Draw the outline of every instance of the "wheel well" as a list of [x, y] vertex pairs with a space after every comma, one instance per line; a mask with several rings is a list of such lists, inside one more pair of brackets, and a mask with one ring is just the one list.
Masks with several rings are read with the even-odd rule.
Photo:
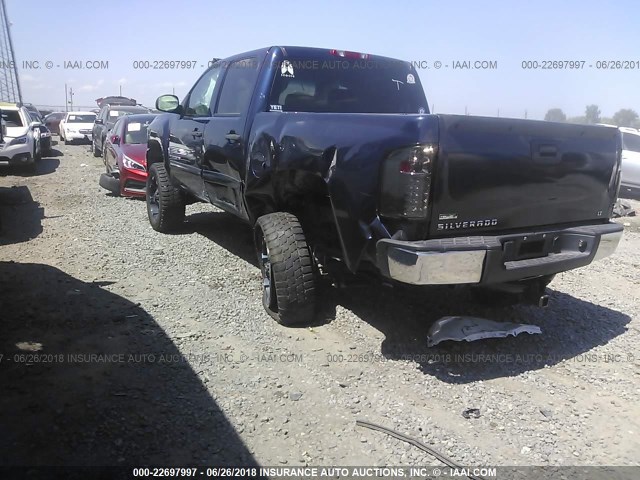
[[306, 171], [288, 171], [275, 174], [270, 179], [272, 195], [267, 195], [263, 189], [260, 194], [247, 194], [246, 200], [251, 222], [255, 223], [260, 216], [276, 212], [286, 212], [295, 215], [299, 220], [310, 244], [320, 246], [324, 249], [333, 253], [339, 251], [339, 240], [332, 209], [328, 187], [324, 178], [317, 174]]
[[148, 146], [146, 154], [147, 169], [149, 169], [153, 163], [163, 162], [164, 158], [163, 157], [162, 149], [157, 141], [148, 141]]

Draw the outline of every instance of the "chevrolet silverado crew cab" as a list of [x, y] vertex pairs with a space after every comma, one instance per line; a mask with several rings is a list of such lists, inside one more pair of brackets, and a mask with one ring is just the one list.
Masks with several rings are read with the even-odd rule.
[[544, 290], [554, 274], [586, 265], [615, 251], [623, 227], [609, 221], [619, 188], [621, 139], [617, 128], [501, 118], [431, 114], [416, 70], [408, 62], [348, 51], [294, 47], [270, 47], [219, 60], [206, 70], [181, 102], [173, 95], [159, 96], [155, 107], [162, 112], [148, 127], [147, 211], [152, 228], [164, 233], [179, 228], [185, 217], [185, 203], [205, 201], [245, 220], [254, 232], [257, 259], [262, 273], [264, 309], [281, 324], [289, 325], [313, 319], [318, 275], [328, 272], [374, 273], [392, 282], [417, 285], [471, 285], [483, 290], [517, 293], [521, 300], [545, 303]]

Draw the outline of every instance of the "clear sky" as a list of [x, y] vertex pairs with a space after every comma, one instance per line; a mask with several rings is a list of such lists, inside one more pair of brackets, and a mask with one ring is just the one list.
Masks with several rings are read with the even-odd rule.
[[[94, 105], [97, 97], [122, 93], [150, 106], [158, 95], [173, 91], [182, 98], [210, 60], [269, 45], [297, 45], [345, 49], [389, 56], [430, 66], [418, 70], [430, 104], [436, 112], [487, 115], [517, 117], [542, 118], [550, 107], [562, 108], [568, 116], [583, 115], [586, 104], [599, 104], [603, 116], [612, 116], [619, 108], [632, 108], [640, 113], [640, 2], [634, 1], [490, 1], [352, 1], [294, 1], [120, 0], [98, 1], [6, 0], [24, 100], [39, 105], [64, 105], [65, 82], [74, 89], [74, 105]], [[135, 60], [196, 60], [197, 68], [168, 70], [134, 69]], [[523, 60], [585, 61], [584, 68], [571, 70], [534, 70], [521, 68]], [[64, 69], [64, 61], [108, 60], [108, 69]], [[454, 61], [497, 61], [497, 69], [452, 69]], [[597, 62], [614, 60], [631, 61], [635, 69], [597, 69]], [[24, 69], [21, 62], [38, 60], [40, 68]], [[51, 61], [54, 67], [46, 69], [45, 61]], [[436, 70], [435, 61], [443, 62]]]

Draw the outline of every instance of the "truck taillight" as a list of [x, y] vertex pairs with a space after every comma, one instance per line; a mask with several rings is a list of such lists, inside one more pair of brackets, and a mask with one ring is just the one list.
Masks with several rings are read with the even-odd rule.
[[332, 55], [339, 56], [344, 58], [353, 59], [369, 59], [370, 55], [368, 54], [358, 52], [339, 50], [333, 49], [328, 52]]
[[431, 183], [431, 175], [434, 161], [437, 154], [437, 147], [433, 145], [419, 145], [398, 150], [389, 155], [384, 164], [382, 171], [382, 185], [380, 209], [380, 215], [389, 218], [423, 219], [427, 218]]

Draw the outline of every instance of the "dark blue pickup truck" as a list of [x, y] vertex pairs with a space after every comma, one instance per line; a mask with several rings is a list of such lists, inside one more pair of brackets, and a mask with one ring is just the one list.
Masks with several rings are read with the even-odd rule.
[[263, 277], [263, 303], [268, 313], [283, 325], [306, 322], [313, 318], [318, 274], [327, 272], [374, 273], [394, 282], [417, 285], [470, 284], [481, 290], [517, 295], [519, 300], [546, 304], [545, 288], [556, 273], [584, 266], [615, 251], [623, 228], [609, 221], [619, 188], [621, 140], [616, 128], [513, 119], [431, 114], [418, 74], [409, 62], [349, 51], [295, 47], [270, 47], [217, 61], [201, 76], [181, 103], [174, 95], [159, 96], [155, 107], [164, 112], [149, 125], [147, 203], [151, 227], [164, 233], [179, 227], [185, 217], [185, 205], [197, 201], [208, 202], [245, 220], [254, 229], [256, 250]]

